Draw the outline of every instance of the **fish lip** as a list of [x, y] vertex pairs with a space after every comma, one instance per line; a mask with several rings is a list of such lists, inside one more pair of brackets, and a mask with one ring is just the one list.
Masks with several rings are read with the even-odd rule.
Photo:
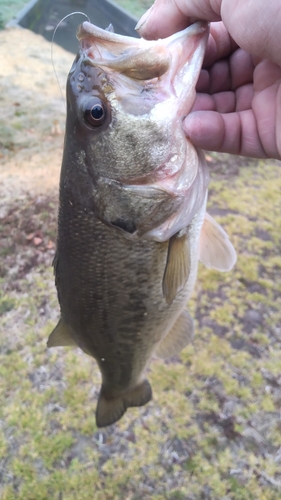
[[122, 35], [109, 31], [103, 29], [87, 21], [85, 21], [79, 25], [76, 32], [76, 37], [80, 42], [84, 40], [89, 39], [92, 37], [99, 38], [100, 40], [116, 42], [133, 45], [139, 45], [139, 39], [128, 36]]
[[194, 36], [202, 34], [209, 29], [209, 24], [205, 21], [198, 21], [189, 26], [183, 30], [180, 31], [163, 39], [153, 40], [148, 40], [141, 38], [136, 38], [128, 36], [122, 35], [109, 31], [103, 29], [87, 21], [85, 21], [79, 25], [77, 29], [76, 36], [80, 42], [93, 37], [101, 40], [115, 42], [133, 46], [147, 45], [157, 44], [158, 40], [164, 41], [167, 45], [170, 41], [175, 40], [182, 37], [187, 35]]

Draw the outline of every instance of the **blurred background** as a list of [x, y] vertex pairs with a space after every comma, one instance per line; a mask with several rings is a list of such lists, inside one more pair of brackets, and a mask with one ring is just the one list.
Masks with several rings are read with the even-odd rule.
[[[22, 27], [31, 29], [35, 33], [41, 34], [50, 42], [53, 38], [54, 32], [57, 26], [60, 28], [56, 31], [55, 42], [69, 51], [76, 53], [78, 48], [78, 42], [75, 36], [78, 23], [86, 19], [86, 15], [96, 25], [105, 29], [110, 23], [114, 25], [115, 32], [125, 35], [138, 37], [137, 33], [134, 28], [138, 19], [136, 15], [141, 15], [151, 3], [149, 0], [144, 0], [140, 3], [136, 2], [123, 2], [121, 0], [119, 4], [106, 0], [61, 0], [58, 2], [55, 0], [32, 0], [29, 4], [25, 5], [18, 15], [17, 13], [10, 24], [17, 23]], [[75, 11], [83, 12], [85, 16], [76, 17], [78, 15], [66, 16]], [[122, 8], [122, 4], [131, 6], [131, 13]]]
[[129, 409], [120, 422], [106, 429], [97, 430], [94, 415], [101, 378], [95, 362], [77, 349], [61, 348], [47, 350], [46, 341], [59, 316], [59, 312], [51, 264], [55, 251], [59, 172], [63, 148], [65, 113], [64, 84], [74, 56], [67, 48], [76, 51], [75, 31], [84, 18], [72, 16], [60, 25], [55, 38], [54, 63], [63, 94], [56, 80], [51, 59], [50, 41], [56, 26], [63, 16], [73, 11], [84, 11], [92, 21], [104, 28], [110, 23], [134, 36], [135, 22], [153, 2], [142, 0], [121, 0], [115, 3], [101, 0], [80, 0], [32, 1], [26, 8], [23, 0], [0, 1], [0, 349], [0, 498], [4, 500], [90, 500], [163, 500], [229, 500], [279, 500], [281, 485], [281, 189], [280, 162], [255, 160], [206, 152], [211, 174], [208, 210], [227, 231], [237, 251], [238, 261], [233, 272], [222, 274], [200, 267], [197, 284], [188, 308], [195, 321], [195, 340], [177, 357], [165, 361], [153, 360], [148, 374], [154, 393], [153, 401], [143, 408]]
[[98, 16], [94, 19], [90, 21], [98, 25], [101, 23], [96, 19], [102, 17], [101, 12], [109, 11], [109, 17], [112, 11], [117, 6], [121, 12], [125, 13], [129, 17], [134, 17], [138, 18], [154, 3], [150, 0], [119, 0], [115, 2], [108, 0], [32, 0], [28, 2], [24, 0], [1, 0], [1, 22], [2, 28], [9, 22], [25, 15], [29, 16], [34, 26], [37, 23], [41, 25], [41, 34], [47, 25], [53, 25], [54, 28], [64, 16], [71, 12], [81, 10], [90, 17], [93, 15]]

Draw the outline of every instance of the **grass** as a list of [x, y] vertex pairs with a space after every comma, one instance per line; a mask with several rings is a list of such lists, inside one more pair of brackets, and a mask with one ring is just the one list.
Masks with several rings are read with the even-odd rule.
[[140, 18], [149, 7], [154, 3], [153, 0], [114, 0], [116, 4], [120, 5], [122, 7], [132, 14], [138, 18]]
[[4, 28], [5, 24], [18, 14], [18, 12], [29, 2], [26, 0], [0, 0], [0, 28]]
[[[227, 230], [238, 251], [238, 261], [234, 272], [222, 274], [200, 267], [198, 283], [189, 307], [196, 320], [196, 334], [194, 342], [173, 362], [154, 361], [151, 365], [149, 377], [154, 390], [154, 400], [144, 409], [130, 409], [122, 420], [112, 427], [102, 430], [96, 428], [94, 414], [100, 378], [95, 362], [77, 350], [66, 349], [46, 350], [46, 339], [55, 323], [57, 304], [50, 265], [51, 255], [43, 266], [36, 266], [21, 278], [13, 277], [13, 284], [17, 283], [17, 293], [5, 277], [6, 291], [0, 301], [3, 338], [0, 359], [1, 390], [0, 395], [0, 442], [2, 499], [43, 500], [51, 498], [110, 500], [122, 498], [134, 500], [143, 499], [253, 499], [276, 500], [280, 498], [281, 478], [281, 439], [280, 404], [281, 400], [280, 357], [281, 325], [280, 196], [281, 181], [279, 165], [262, 162], [239, 168], [239, 174], [231, 177], [217, 173], [211, 183], [209, 209]], [[46, 207], [42, 207], [42, 218], [37, 207], [35, 220], [42, 230], [46, 217]]]

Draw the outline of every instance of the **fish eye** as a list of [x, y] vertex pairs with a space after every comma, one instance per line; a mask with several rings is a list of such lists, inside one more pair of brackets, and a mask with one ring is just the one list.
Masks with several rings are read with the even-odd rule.
[[102, 100], [97, 97], [93, 97], [87, 101], [84, 107], [84, 117], [86, 122], [93, 127], [97, 127], [101, 126], [104, 122], [106, 117], [106, 109], [105, 105]]

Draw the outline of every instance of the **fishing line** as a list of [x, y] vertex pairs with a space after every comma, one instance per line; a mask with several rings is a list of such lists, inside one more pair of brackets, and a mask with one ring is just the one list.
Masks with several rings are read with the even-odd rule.
[[78, 14], [83, 16], [87, 18], [88, 22], [90, 22], [90, 18], [85, 13], [78, 11], [77, 11], [69, 14], [62, 18], [58, 24], [57, 25], [52, 36], [51, 45], [51, 59], [53, 68], [58, 85], [63, 99], [64, 101], [64, 95], [58, 77], [55, 67], [54, 62], [53, 51], [54, 39], [57, 31], [62, 22], [66, 20], [70, 16]]

